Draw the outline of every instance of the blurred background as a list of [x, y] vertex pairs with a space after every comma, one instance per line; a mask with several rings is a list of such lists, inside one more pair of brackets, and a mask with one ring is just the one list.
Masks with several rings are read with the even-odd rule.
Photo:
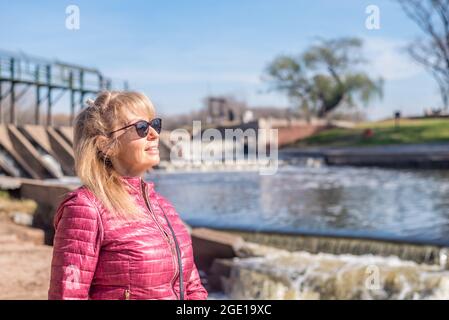
[[[12, 3], [0, 0], [0, 279], [0, 299], [47, 299], [53, 231], [52, 221], [55, 210], [65, 193], [80, 185], [73, 168], [73, 118], [101, 90], [129, 90], [143, 92], [151, 99], [164, 123], [160, 143], [161, 163], [144, 178], [155, 182], [156, 190], [169, 199], [190, 227], [197, 265], [212, 299], [449, 299], [448, 248], [449, 242], [449, 0], [245, 1], [52, 1], [24, 1]], [[230, 131], [243, 133], [240, 140], [225, 136]], [[223, 139], [213, 140], [204, 137], [212, 131]], [[185, 138], [181, 144], [176, 138], [181, 132]]]

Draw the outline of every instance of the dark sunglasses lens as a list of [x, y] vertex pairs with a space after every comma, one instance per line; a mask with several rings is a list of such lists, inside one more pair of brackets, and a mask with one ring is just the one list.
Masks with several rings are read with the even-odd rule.
[[150, 121], [152, 122], [150, 124], [153, 129], [159, 134], [161, 131], [161, 120], [160, 118], [156, 118]]
[[140, 137], [146, 137], [148, 133], [149, 129], [149, 123], [145, 121], [140, 121], [136, 123], [135, 126], [137, 132]]

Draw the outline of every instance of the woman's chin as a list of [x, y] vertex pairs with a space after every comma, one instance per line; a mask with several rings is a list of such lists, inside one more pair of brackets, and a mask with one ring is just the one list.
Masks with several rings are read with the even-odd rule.
[[148, 162], [148, 165], [150, 169], [155, 166], [157, 166], [160, 162], [160, 158], [158, 153], [157, 155], [149, 157], [150, 158]]

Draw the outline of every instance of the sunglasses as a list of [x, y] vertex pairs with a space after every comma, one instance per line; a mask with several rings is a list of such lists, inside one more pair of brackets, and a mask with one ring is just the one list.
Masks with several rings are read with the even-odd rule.
[[149, 122], [144, 120], [140, 120], [134, 123], [121, 128], [114, 131], [110, 132], [110, 136], [111, 135], [116, 132], [119, 131], [126, 129], [132, 126], [134, 126], [138, 136], [142, 138], [147, 136], [149, 131], [150, 126], [151, 127], [159, 134], [161, 131], [162, 122], [161, 118], [157, 118], [153, 119]]

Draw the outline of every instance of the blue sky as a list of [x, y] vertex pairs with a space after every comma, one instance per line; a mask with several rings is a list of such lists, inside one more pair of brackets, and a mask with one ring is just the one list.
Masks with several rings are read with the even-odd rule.
[[[238, 0], [214, 1], [210, 0], [170, 1], [0, 1], [0, 49], [25, 52], [30, 54], [98, 68], [106, 75], [129, 80], [131, 88], [145, 93], [153, 100], [159, 113], [167, 115], [197, 110], [203, 106], [202, 99], [209, 94], [229, 94], [247, 102], [251, 106], [288, 106], [288, 100], [280, 94], [266, 92], [267, 86], [261, 79], [265, 67], [277, 54], [297, 54], [313, 43], [318, 37], [331, 38], [356, 35], [364, 40], [365, 55], [370, 61], [365, 70], [374, 77], [381, 76], [385, 77], [384, 98], [373, 102], [365, 108], [370, 119], [378, 119], [391, 116], [395, 109], [409, 115], [421, 114], [424, 108], [441, 105], [436, 85], [423, 68], [413, 62], [401, 49], [411, 40], [420, 35], [420, 31], [405, 15], [393, 0], [342, 0], [290, 1]], [[366, 8], [371, 3], [380, 8], [380, 30], [365, 29]], [[80, 30], [68, 30], [65, 26], [66, 15], [65, 10], [68, 5], [77, 5], [80, 10]], [[65, 108], [66, 100], [62, 100], [56, 108], [60, 111]]]

